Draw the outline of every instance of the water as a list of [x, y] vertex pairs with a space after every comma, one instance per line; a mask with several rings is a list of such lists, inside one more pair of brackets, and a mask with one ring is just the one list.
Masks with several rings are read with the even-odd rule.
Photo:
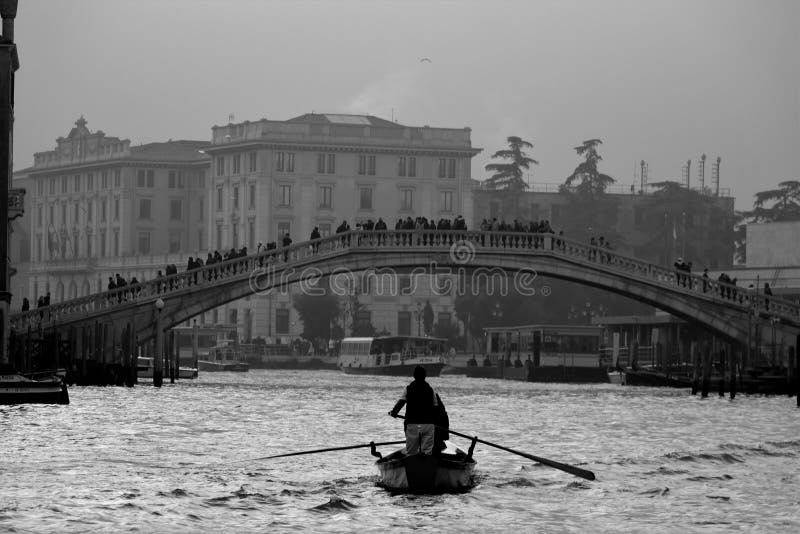
[[[0, 406], [0, 530], [22, 532], [414, 532], [595, 532], [716, 532], [736, 530], [754, 532], [800, 532], [800, 413], [794, 399], [740, 396], [736, 400], [690, 397], [687, 391], [603, 385], [548, 385], [448, 376], [430, 379], [446, 403], [453, 429], [522, 451], [589, 469], [598, 476], [593, 483], [479, 443], [475, 452], [479, 484], [466, 495], [395, 496], [376, 486], [377, 471], [367, 448], [270, 460], [255, 459], [286, 452], [402, 439], [402, 422], [387, 416], [407, 379], [350, 376], [334, 371], [253, 371], [248, 373], [204, 373], [200, 379], [156, 389], [144, 384], [133, 388], [72, 387], [70, 406]], [[466, 447], [469, 442], [454, 436], [454, 442]]]

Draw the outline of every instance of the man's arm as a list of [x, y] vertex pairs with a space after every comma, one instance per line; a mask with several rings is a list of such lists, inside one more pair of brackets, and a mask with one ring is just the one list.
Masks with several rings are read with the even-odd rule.
[[407, 388], [404, 388], [403, 393], [401, 397], [397, 402], [394, 407], [389, 413], [389, 415], [395, 418], [398, 416], [400, 409], [406, 404], [407, 398]]

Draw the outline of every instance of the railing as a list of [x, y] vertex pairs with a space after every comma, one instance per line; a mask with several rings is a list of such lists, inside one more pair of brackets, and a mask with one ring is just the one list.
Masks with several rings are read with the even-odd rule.
[[165, 296], [198, 286], [214, 285], [237, 278], [245, 278], [296, 264], [312, 264], [322, 258], [358, 250], [367, 251], [387, 250], [391, 251], [424, 250], [450, 253], [449, 262], [463, 266], [474, 260], [477, 253], [494, 253], [543, 255], [566, 259], [594, 270], [601, 270], [641, 281], [747, 312], [775, 317], [795, 325], [800, 324], [800, 305], [772, 296], [689, 273], [680, 272], [616, 253], [611, 250], [588, 245], [550, 234], [445, 230], [397, 230], [363, 231], [354, 230], [311, 241], [303, 242], [213, 264], [129, 286], [69, 300], [11, 316], [11, 324], [18, 332], [43, 323], [57, 322], [62, 324], [70, 319], [117, 308], [121, 305]]

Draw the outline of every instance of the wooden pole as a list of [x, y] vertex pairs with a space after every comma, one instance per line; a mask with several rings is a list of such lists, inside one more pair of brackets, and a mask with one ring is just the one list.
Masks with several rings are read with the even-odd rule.
[[699, 349], [696, 341], [691, 341], [690, 345], [690, 349], [692, 368], [692, 383], [691, 394], [694, 395], [698, 392], [699, 388], [700, 372], [700, 362]]
[[719, 396], [723, 398], [725, 393], [726, 367], [726, 352], [724, 348], [721, 348], [719, 354], [720, 367], [719, 390]]
[[730, 354], [731, 356], [729, 368], [729, 385], [730, 399], [734, 399], [736, 395], [737, 385], [737, 370], [740, 350], [738, 346], [730, 345]]
[[707, 398], [710, 386], [711, 358], [711, 348], [709, 342], [707, 341], [703, 345], [702, 362], [702, 372], [701, 395], [702, 398]]
[[169, 353], [168, 354], [170, 366], [170, 383], [174, 384], [177, 377], [177, 366], [176, 362], [175, 341], [175, 334], [174, 330], [169, 330], [167, 337], [167, 344]]
[[163, 382], [164, 334], [162, 327], [161, 313], [161, 309], [156, 309], [155, 336], [153, 362], [154, 367], [153, 376], [153, 385], [160, 388]]
[[191, 342], [192, 346], [192, 356], [194, 364], [195, 371], [199, 373], [198, 369], [199, 349], [198, 351], [199, 339], [199, 327], [196, 319], [193, 324], [192, 333], [192, 338]]

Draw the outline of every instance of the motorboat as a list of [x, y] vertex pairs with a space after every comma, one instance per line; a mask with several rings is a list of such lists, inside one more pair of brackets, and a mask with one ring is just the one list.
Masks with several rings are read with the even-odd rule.
[[49, 404], [69, 404], [69, 397], [67, 387], [62, 377], [54, 374], [43, 375], [39, 374], [26, 375], [18, 372], [10, 365], [1, 365], [0, 370], [0, 405], [26, 404], [30, 403]]

